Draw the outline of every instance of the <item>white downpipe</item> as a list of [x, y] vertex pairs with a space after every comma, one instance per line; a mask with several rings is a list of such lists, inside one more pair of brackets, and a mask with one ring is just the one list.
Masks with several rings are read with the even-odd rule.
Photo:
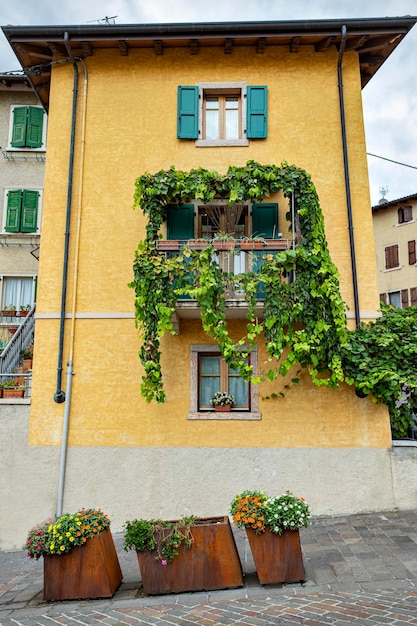
[[83, 68], [84, 82], [81, 133], [80, 160], [78, 194], [77, 227], [76, 225], [73, 283], [72, 301], [71, 312], [72, 310], [69, 343], [69, 355], [65, 398], [66, 397], [64, 412], [62, 440], [57, 502], [56, 517], [60, 517], [63, 512], [63, 501], [65, 484], [66, 466], [68, 447], [68, 439], [70, 420], [70, 413], [72, 389], [72, 379], [74, 375], [73, 366], [74, 345], [75, 331], [75, 317], [77, 302], [78, 273], [82, 206], [83, 178], [84, 169], [85, 139], [87, 94], [87, 73], [85, 63], [80, 59], [76, 59], [82, 64]]

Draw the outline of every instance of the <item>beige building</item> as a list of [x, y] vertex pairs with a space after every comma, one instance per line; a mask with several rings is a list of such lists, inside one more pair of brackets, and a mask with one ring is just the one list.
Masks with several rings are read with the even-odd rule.
[[46, 147], [46, 136], [47, 116], [27, 78], [20, 74], [0, 74], [0, 144], [2, 153], [0, 157], [0, 308], [3, 313], [0, 318], [0, 348], [5, 348], [13, 336], [11, 332], [19, 325], [23, 318], [20, 313], [24, 313], [33, 306], [36, 299], [43, 193]]
[[379, 204], [372, 207], [375, 247], [377, 260], [379, 293], [381, 301], [402, 308], [417, 304], [417, 263], [416, 252], [417, 230], [417, 193], [405, 197], [388, 201], [382, 198]]

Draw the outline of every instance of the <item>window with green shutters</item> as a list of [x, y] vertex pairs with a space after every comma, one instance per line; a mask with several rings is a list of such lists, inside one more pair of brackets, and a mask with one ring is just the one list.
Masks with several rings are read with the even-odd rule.
[[267, 86], [249, 86], [243, 82], [231, 82], [229, 83], [200, 83], [196, 86], [178, 86], [177, 138], [197, 140], [196, 146], [237, 146], [248, 145], [248, 139], [267, 139]]
[[33, 106], [14, 106], [12, 113], [12, 128], [10, 145], [14, 148], [20, 148], [24, 149], [28, 148], [37, 149], [44, 147], [44, 112], [41, 107]]
[[38, 191], [30, 190], [9, 190], [7, 193], [7, 205], [5, 231], [11, 233], [37, 233], [39, 199], [40, 195]]

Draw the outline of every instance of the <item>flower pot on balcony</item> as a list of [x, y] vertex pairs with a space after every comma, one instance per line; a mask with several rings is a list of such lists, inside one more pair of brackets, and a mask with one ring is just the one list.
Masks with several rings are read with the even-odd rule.
[[14, 310], [2, 310], [2, 315], [6, 317], [11, 317], [16, 316], [16, 311]]
[[17, 332], [18, 328], [19, 327], [15, 327], [13, 326], [8, 328], [10, 335], [12, 336]]
[[4, 388], [3, 391], [3, 398], [22, 398], [24, 397], [25, 389], [16, 387], [17, 388], [10, 387], [8, 388]]
[[236, 244], [235, 240], [213, 240], [213, 245], [216, 250], [223, 251], [233, 250], [235, 248]]
[[209, 241], [205, 240], [189, 240], [187, 243], [188, 247], [192, 250], [203, 250], [209, 245]]
[[281, 535], [271, 532], [269, 528], [266, 528], [265, 532], [258, 534], [252, 528], [245, 528], [255, 564], [259, 581], [262, 585], [267, 584], [288, 583], [299, 582], [305, 580], [305, 573], [300, 543], [299, 530], [284, 530]]
[[44, 600], [51, 600], [92, 599], [112, 597], [122, 581], [122, 574], [113, 539], [110, 530], [106, 529], [98, 535], [90, 539], [83, 546], [75, 546], [70, 552], [63, 554], [44, 555]]
[[243, 578], [242, 569], [233, 534], [228, 517], [222, 517], [197, 519], [191, 527], [193, 542], [189, 550], [181, 546], [179, 554], [169, 563], [155, 559], [155, 553], [147, 551], [137, 553], [138, 562], [142, 579], [143, 589], [146, 594], [153, 595], [193, 591], [243, 587]]
[[178, 240], [159, 240], [157, 243], [157, 250], [160, 251], [179, 251], [180, 249], [180, 241]]

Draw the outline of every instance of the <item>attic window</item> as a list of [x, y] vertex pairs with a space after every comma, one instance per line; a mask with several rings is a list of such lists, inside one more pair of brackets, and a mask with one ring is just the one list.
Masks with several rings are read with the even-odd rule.
[[412, 213], [412, 206], [406, 206], [404, 207], [400, 207], [398, 210], [398, 224], [400, 224], [412, 221], [413, 216]]

